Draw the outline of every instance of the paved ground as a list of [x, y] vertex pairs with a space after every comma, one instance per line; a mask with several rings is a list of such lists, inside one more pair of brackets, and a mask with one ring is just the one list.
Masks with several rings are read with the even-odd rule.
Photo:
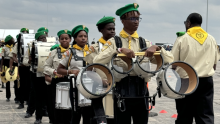
[[[16, 109], [17, 105], [18, 106], [14, 101], [14, 96], [13, 83], [11, 83], [12, 88], [11, 86], [12, 97], [10, 102], [6, 102], [5, 93], [5, 89], [0, 89], [4, 91], [2, 92], [0, 92], [0, 124], [33, 124], [34, 120], [35, 120], [34, 116], [28, 119], [24, 118], [25, 112], [27, 107], [25, 104], [25, 108], [20, 110]], [[156, 101], [156, 105], [154, 109], [152, 111], [158, 113], [158, 116], [149, 118], [149, 124], [174, 124], [175, 120], [175, 118], [170, 117], [174, 114], [176, 114], [175, 104], [174, 100], [164, 97], [160, 98], [157, 98]], [[214, 101], [215, 123], [216, 124], [220, 124], [220, 66], [218, 66], [217, 69], [216, 73], [214, 76], [214, 88], [215, 92]], [[156, 88], [156, 82], [155, 78], [153, 78], [149, 85], [150, 89], [150, 92], [153, 93], [155, 88]], [[43, 124], [48, 124], [49, 121], [47, 117], [43, 117]], [[168, 112], [163, 114], [161, 113], [159, 113], [162, 110], [164, 110]]]

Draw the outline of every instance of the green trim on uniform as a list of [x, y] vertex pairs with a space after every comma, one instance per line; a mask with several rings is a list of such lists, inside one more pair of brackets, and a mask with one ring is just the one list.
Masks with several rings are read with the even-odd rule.
[[115, 18], [110, 16], [106, 17], [104, 17], [99, 20], [96, 25], [97, 26], [102, 24], [115, 23]]
[[64, 30], [60, 30], [57, 34], [58, 37], [60, 37], [60, 35], [65, 34], [67, 34], [71, 36], [72, 32], [66, 29]]
[[12, 39], [13, 37], [10, 35], [8, 35], [5, 39], [5, 43], [6, 43]]
[[79, 25], [75, 27], [72, 29], [72, 36], [73, 36], [80, 31], [82, 31], [82, 30], [88, 33], [89, 31], [89, 30], [86, 26], [82, 25]]
[[50, 48], [50, 52], [51, 51], [59, 47], [59, 44], [56, 44]]
[[116, 11], [116, 15], [121, 17], [123, 15], [128, 12], [133, 11], [138, 11], [139, 5], [136, 3], [132, 3], [134, 4], [128, 4], [125, 6], [121, 8], [120, 8]]
[[40, 31], [42, 32], [39, 32], [35, 34], [35, 38], [36, 40], [42, 35], [46, 35], [44, 31]]
[[183, 36], [186, 32], [178, 32], [176, 33], [177, 37], [179, 37]]
[[42, 27], [38, 29], [37, 32], [39, 32], [43, 31], [48, 33], [49, 31], [46, 27]]

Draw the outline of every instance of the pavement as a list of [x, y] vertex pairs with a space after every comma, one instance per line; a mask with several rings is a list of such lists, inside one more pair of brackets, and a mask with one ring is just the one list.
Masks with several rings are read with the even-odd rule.
[[[6, 102], [5, 93], [5, 89], [0, 88], [0, 90], [3, 90], [3, 92], [0, 92], [0, 124], [33, 124], [35, 120], [34, 114], [32, 117], [28, 118], [24, 118], [26, 112], [27, 106], [26, 104], [24, 109], [16, 109], [18, 106], [18, 104], [15, 104], [14, 99], [14, 95], [13, 82], [11, 82], [11, 90], [12, 98], [11, 96], [10, 102]], [[158, 116], [154, 117], [149, 117], [149, 124], [174, 124], [176, 118], [172, 118], [171, 116], [178, 113], [176, 113], [175, 105], [175, 101], [172, 99], [167, 98], [162, 96], [161, 98], [156, 97], [156, 104], [152, 111], [158, 113]], [[217, 68], [216, 73], [213, 77], [214, 81], [214, 104], [215, 124], [220, 124], [220, 65]], [[157, 86], [155, 77], [153, 77], [149, 84], [150, 93], [152, 94], [157, 90], [155, 90]], [[49, 119], [47, 117], [43, 117], [42, 122], [42, 124], [47, 124], [49, 123]], [[164, 110], [168, 113], [161, 113], [159, 112], [163, 110]], [[219, 62], [218, 64], [220, 64], [220, 61]]]

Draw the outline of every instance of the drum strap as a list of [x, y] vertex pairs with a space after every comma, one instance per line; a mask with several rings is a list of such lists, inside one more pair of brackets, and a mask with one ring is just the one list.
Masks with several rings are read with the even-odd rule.
[[61, 59], [62, 58], [61, 51], [60, 47], [57, 48], [58, 58]]
[[76, 50], [74, 48], [70, 48], [71, 52], [71, 53], [68, 63], [67, 70], [71, 62], [72, 56], [74, 56], [75, 61], [83, 61], [83, 67], [87, 66], [86, 65], [86, 62], [84, 61], [84, 57], [80, 57], [76, 54]]
[[21, 56], [20, 52], [21, 40], [20, 42], [21, 38], [21, 34], [20, 33], [17, 39], [17, 54], [18, 58], [17, 56], [18, 60], [19, 65], [20, 64], [22, 60], [21, 61]]
[[[73, 111], [77, 111], [79, 107], [78, 106], [78, 91], [76, 87], [75, 88], [74, 86], [73, 88], [73, 83], [74, 83], [75, 86], [76, 86], [76, 80], [75, 77], [74, 77], [70, 77], [70, 91], [69, 89], [70, 100], [72, 108]], [[74, 78], [75, 81], [73, 82], [72, 82], [72, 79]]]
[[33, 41], [32, 46], [31, 54], [32, 62], [31, 60], [32, 71], [35, 72], [34, 69], [35, 71], [34, 67], [35, 61], [35, 45]]
[[[116, 47], [118, 48], [122, 48], [122, 42], [120, 37], [119, 36], [115, 36], [114, 39], [115, 39]], [[146, 44], [146, 42], [144, 38], [140, 37], [139, 38], [139, 43], [140, 49], [143, 49], [147, 47]]]

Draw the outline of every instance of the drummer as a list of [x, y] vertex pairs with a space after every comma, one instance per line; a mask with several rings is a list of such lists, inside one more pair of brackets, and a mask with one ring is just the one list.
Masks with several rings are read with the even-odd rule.
[[[8, 35], [5, 39], [5, 45], [2, 50], [2, 59], [0, 69], [1, 73], [2, 71], [2, 65], [7, 66], [5, 67], [9, 68], [10, 59], [9, 55], [12, 51], [12, 49], [14, 45], [14, 38], [10, 35]], [[11, 95], [10, 86], [10, 82], [7, 82], [6, 85], [6, 96], [7, 100], [5, 101], [9, 102], [10, 100]], [[15, 102], [16, 103], [20, 102], [18, 100], [18, 91], [17, 80], [15, 80], [14, 83], [15, 99], [14, 98]], [[15, 63], [14, 66], [17, 66]]]
[[[91, 52], [87, 44], [88, 42], [88, 35], [89, 29], [83, 25], [79, 25], [72, 29], [72, 36], [74, 39], [73, 44], [72, 48], [73, 47], [76, 51], [77, 56], [82, 57], [84, 57]], [[70, 50], [69, 50], [64, 53], [65, 57], [63, 60], [61, 60], [59, 65], [57, 69], [57, 73], [60, 74], [64, 76], [66, 76], [70, 74], [74, 74], [77, 76], [81, 68], [86, 66], [86, 62], [82, 60], [83, 61], [75, 61], [74, 57], [71, 58], [71, 61], [69, 66], [68, 68], [68, 63], [71, 52]], [[90, 122], [90, 115], [91, 107], [82, 107], [76, 110], [78, 111], [76, 112], [75, 113], [73, 109], [72, 112], [72, 119], [71, 123], [75, 124], [79, 124], [80, 123], [81, 115], [83, 116], [83, 124], [89, 124]], [[67, 67], [68, 69], [68, 70], [66, 69]]]
[[98, 31], [102, 33], [103, 36], [99, 39], [97, 43], [91, 45], [90, 48], [91, 50], [92, 48], [92, 52], [89, 56], [87, 55], [84, 60], [90, 64], [94, 63], [93, 62], [94, 57], [98, 54], [101, 48], [100, 48], [99, 44], [101, 44], [101, 46], [102, 46], [107, 43], [108, 39], [109, 39], [115, 36], [115, 18], [110, 16], [108, 17], [104, 17], [99, 20], [96, 25], [98, 29]]
[[[18, 107], [17, 108], [17, 109], [21, 109], [24, 108], [24, 100], [27, 100], [28, 98], [24, 96], [28, 96], [26, 95], [29, 94], [29, 87], [26, 86], [28, 85], [30, 81], [28, 77], [29, 77], [29, 73], [25, 73], [28, 72], [30, 70], [30, 66], [25, 66], [22, 64], [20, 64], [19, 67], [18, 72], [19, 70], [20, 86], [18, 89], [18, 95], [19, 93], [18, 97], [19, 101], [20, 102]], [[19, 63], [18, 62], [17, 56], [18, 52], [18, 44], [17, 42], [14, 47], [13, 48], [12, 52], [9, 54], [10, 60], [10, 72], [12, 69], [13, 62]], [[27, 34], [29, 33], [29, 29], [25, 28], [23, 28], [19, 31], [22, 33]], [[19, 41], [20, 42], [18, 38], [19, 37], [19, 33], [16, 37], [18, 43]], [[22, 55], [22, 51], [20, 48], [20, 56]], [[20, 61], [22, 61], [23, 57], [20, 57]], [[24, 59], [23, 61], [25, 61]]]
[[[30, 70], [32, 71], [31, 76], [31, 80], [33, 84], [34, 94], [36, 106], [36, 119], [34, 123], [35, 124], [40, 124], [42, 119], [43, 114], [43, 107], [45, 102], [46, 104], [47, 99], [46, 95], [47, 85], [45, 83], [44, 73], [34, 72], [31, 67]], [[35, 39], [37, 40], [33, 42], [37, 43], [38, 41], [47, 42], [46, 37], [46, 35], [44, 31], [43, 31], [35, 34]], [[24, 65], [30, 65], [32, 62], [31, 53], [29, 52], [30, 50], [28, 49], [24, 56], [26, 61], [23, 62]], [[31, 47], [33, 45], [32, 41], [31, 43]]]
[[68, 51], [69, 49], [70, 44], [71, 40], [71, 31], [67, 30], [62, 30], [58, 32], [57, 35], [59, 38], [60, 45], [58, 44], [54, 45], [51, 49], [51, 52], [48, 57], [46, 61], [45, 60], [44, 69], [45, 79], [48, 83], [47, 82], [48, 88], [48, 99], [49, 103], [48, 110], [49, 115], [50, 123], [59, 123], [57, 122], [64, 123], [70, 123], [71, 119], [71, 110], [67, 110], [55, 109], [56, 90], [56, 84], [60, 82], [67, 82], [70, 80], [66, 77], [65, 79], [63, 75], [59, 75], [57, 72], [57, 68], [61, 60], [65, 58], [64, 52]]
[[[139, 99], [135, 98], [129, 98], [132, 97], [140, 97], [149, 95], [146, 85], [150, 78], [145, 78], [143, 79], [137, 76], [137, 75], [134, 71], [130, 71], [130, 75], [116, 82], [115, 89], [116, 93], [117, 93], [121, 96], [127, 97], [130, 99], [123, 99], [122, 102], [123, 102], [121, 106], [124, 104], [126, 108], [122, 113], [120, 106], [119, 107], [117, 103], [118, 99], [115, 93], [114, 100], [114, 113], [115, 123], [120, 124], [131, 124], [131, 116], [133, 119], [133, 124], [148, 124], [148, 99], [140, 98]], [[119, 36], [122, 44], [122, 48], [117, 48], [114, 38], [109, 39], [100, 52], [94, 59], [93, 62], [96, 63], [106, 64], [109, 63], [113, 56], [118, 53], [123, 53], [129, 58], [134, 58], [135, 56], [134, 52], [138, 52], [141, 48], [139, 42], [145, 44], [144, 42], [139, 41], [139, 36], [137, 32], [138, 27], [141, 20], [140, 16], [140, 12], [138, 10], [139, 5], [135, 3], [133, 4], [129, 4], [121, 8], [116, 11], [116, 15], [120, 16], [121, 21], [124, 26]], [[151, 58], [151, 62], [156, 64], [157, 63], [152, 55], [157, 51], [161, 51], [161, 55], [163, 56], [165, 64], [173, 61], [173, 56], [171, 53], [160, 47], [155, 45], [152, 46], [148, 40], [146, 40], [146, 47], [148, 48], [145, 52], [145, 56]]]

